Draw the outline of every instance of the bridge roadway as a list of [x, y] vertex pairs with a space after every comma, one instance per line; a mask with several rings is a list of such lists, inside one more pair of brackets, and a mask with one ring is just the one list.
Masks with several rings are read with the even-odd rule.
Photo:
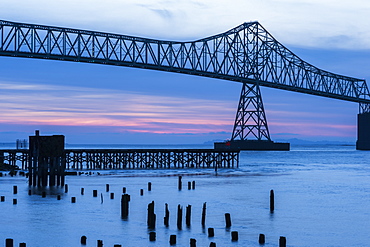
[[0, 19], [0, 56], [7, 56], [46, 59], [103, 64], [133, 67], [189, 74], [222, 79], [304, 93], [360, 103], [360, 112], [370, 112], [370, 94], [365, 80], [336, 74], [320, 69], [304, 61], [277, 41], [272, 35], [257, 22], [244, 23], [226, 32], [194, 41], [184, 42], [157, 40], [117, 34], [32, 24], [12, 22]]
[[[95, 170], [128, 169], [184, 169], [191, 168], [200, 169], [207, 168], [211, 169], [222, 168], [237, 168], [239, 164], [239, 151], [233, 150], [225, 150], [221, 151], [212, 149], [64, 149], [66, 170]], [[23, 170], [28, 170], [29, 166], [29, 150], [25, 149], [8, 149], [6, 150], [0, 150], [0, 163], [6, 163], [12, 165], [16, 165]]]

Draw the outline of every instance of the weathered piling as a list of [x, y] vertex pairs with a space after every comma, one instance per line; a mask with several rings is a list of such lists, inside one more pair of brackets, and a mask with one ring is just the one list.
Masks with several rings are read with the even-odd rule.
[[126, 187], [123, 187], [122, 189], [122, 193], [125, 194], [126, 192]]
[[191, 181], [188, 181], [188, 190], [191, 190]]
[[114, 199], [114, 193], [112, 191], [110, 194], [110, 199]]
[[169, 239], [170, 245], [176, 245], [176, 235], [170, 235], [170, 241]]
[[151, 242], [156, 241], [156, 232], [150, 232], [149, 235], [149, 241], [153, 241]]
[[216, 247], [216, 243], [215, 242], [211, 242], [209, 247]]
[[109, 192], [110, 186], [109, 184], [106, 184], [106, 192]]
[[182, 190], [182, 176], [179, 176], [178, 179], [178, 190]]
[[238, 232], [236, 231], [232, 231], [231, 234], [231, 240], [234, 241], [238, 241]]
[[182, 228], [182, 207], [179, 203], [177, 211], [177, 226], [178, 230], [181, 230]]
[[259, 244], [265, 244], [265, 235], [264, 234], [260, 234], [259, 237], [259, 242], [258, 240]]
[[86, 245], [87, 239], [87, 237], [85, 236], [81, 236], [80, 242], [82, 245]]
[[191, 238], [190, 241], [190, 247], [196, 247], [196, 239]]
[[18, 190], [17, 191], [17, 186], [15, 186], [17, 185], [13, 186], [13, 194], [17, 194]]
[[169, 212], [168, 205], [169, 204], [165, 203], [165, 210], [164, 225], [167, 227], [169, 227], [169, 218], [170, 214]]
[[153, 229], [155, 228], [156, 216], [154, 212], [154, 201], [152, 201], [152, 202], [148, 204], [147, 215], [147, 224], [149, 229]]
[[68, 184], [65, 184], [64, 189], [65, 187], [65, 193], [68, 193]]
[[286, 237], [280, 236], [279, 241], [279, 247], [286, 247]]
[[61, 200], [61, 195], [57, 195], [57, 200]]
[[203, 203], [202, 213], [202, 217], [201, 221], [202, 227], [205, 227], [206, 215], [206, 203], [207, 202]]
[[192, 188], [194, 191], [195, 187], [195, 181], [192, 181]]
[[8, 239], [5, 240], [5, 247], [13, 247], [14, 242], [13, 239], [8, 238]]
[[16, 205], [17, 203], [17, 199], [15, 197], [13, 200], [13, 205]]
[[121, 200], [121, 218], [123, 218], [124, 219], [128, 217], [129, 211], [129, 207], [130, 195], [126, 194], [123, 194]]
[[44, 190], [42, 193], [42, 197], [45, 198], [46, 196], [46, 192]]
[[5, 200], [5, 196], [1, 196], [0, 199], [1, 202], [4, 202]]
[[274, 190], [271, 190], [270, 193], [270, 212], [273, 213], [274, 211]]
[[98, 191], [97, 190], [93, 190], [93, 197], [97, 197], [98, 195]]
[[189, 227], [191, 226], [191, 205], [188, 205], [186, 208], [186, 216], [185, 214], [186, 222], [186, 226]]
[[23, 243], [19, 243], [19, 247], [26, 247], [26, 243], [22, 242]]
[[118, 244], [114, 244], [114, 246], [112, 247], [122, 247], [122, 245]]
[[144, 194], [144, 189], [140, 189], [140, 195], [143, 196]]
[[150, 182], [148, 182], [148, 191], [151, 191], [152, 189], [152, 183]]
[[103, 247], [103, 240], [97, 240], [97, 247]]
[[71, 203], [76, 203], [76, 197], [71, 197]]
[[81, 188], [81, 195], [84, 195], [84, 188]]
[[32, 190], [28, 190], [28, 195], [32, 195]]
[[208, 228], [208, 237], [214, 237], [214, 228]]
[[231, 225], [231, 218], [230, 213], [225, 213], [225, 218], [226, 226], [227, 228], [231, 227], [232, 223]]

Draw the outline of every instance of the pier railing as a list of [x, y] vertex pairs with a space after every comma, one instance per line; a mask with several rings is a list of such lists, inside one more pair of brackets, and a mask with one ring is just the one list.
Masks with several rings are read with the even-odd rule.
[[[122, 169], [175, 169], [198, 168], [208, 168], [212, 169], [219, 168], [237, 168], [239, 164], [239, 151], [231, 150], [225, 150], [221, 151], [212, 149], [64, 149], [65, 156], [66, 170], [99, 170]], [[29, 150], [25, 149], [9, 149], [7, 150], [0, 150], [0, 162], [6, 163], [12, 165], [16, 165], [23, 170], [27, 170], [29, 166]]]

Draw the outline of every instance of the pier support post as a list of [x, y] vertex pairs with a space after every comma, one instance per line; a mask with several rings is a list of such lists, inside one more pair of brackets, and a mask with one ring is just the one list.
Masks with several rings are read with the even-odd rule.
[[362, 113], [358, 114], [357, 123], [357, 136], [356, 149], [359, 150], [370, 150], [370, 112], [364, 112], [366, 113]]

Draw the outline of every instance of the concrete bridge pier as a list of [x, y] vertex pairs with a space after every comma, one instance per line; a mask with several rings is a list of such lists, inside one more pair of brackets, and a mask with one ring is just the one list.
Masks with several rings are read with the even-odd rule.
[[356, 147], [357, 150], [370, 150], [370, 112], [364, 112], [366, 113], [362, 113], [358, 114], [357, 138]]

